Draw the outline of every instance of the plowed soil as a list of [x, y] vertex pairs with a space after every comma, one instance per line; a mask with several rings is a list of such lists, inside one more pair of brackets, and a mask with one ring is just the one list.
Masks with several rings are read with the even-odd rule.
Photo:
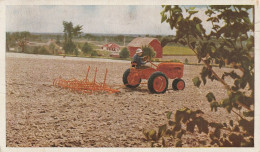
[[[173, 91], [171, 86], [172, 80], [169, 80], [169, 90], [164, 94], [151, 94], [144, 83], [135, 89], [128, 89], [122, 85], [122, 76], [125, 70], [130, 67], [130, 62], [126, 61], [99, 59], [77, 58], [70, 57], [35, 55], [12, 53], [6, 53], [6, 142], [8, 147], [150, 147], [149, 143], [143, 140], [142, 128], [155, 129], [159, 126], [167, 123], [166, 112], [170, 111], [174, 112], [178, 109], [185, 107], [195, 110], [200, 109], [205, 112], [204, 117], [210, 121], [229, 122], [230, 118], [236, 119], [236, 116], [228, 114], [224, 109], [219, 109], [218, 112], [212, 112], [205, 96], [210, 91], [214, 93], [218, 101], [222, 99], [226, 96], [226, 92], [224, 88], [220, 83], [213, 81], [209, 81], [206, 86], [202, 85], [199, 89], [193, 85], [192, 79], [200, 73], [202, 66], [185, 65], [184, 75], [183, 79], [186, 84], [186, 88], [182, 91]], [[92, 80], [94, 73], [94, 68], [98, 67], [97, 78], [97, 82], [103, 82], [105, 70], [108, 69], [107, 84], [114, 88], [118, 88], [121, 93], [110, 94], [106, 93], [82, 94], [74, 93], [66, 89], [56, 88], [52, 84], [54, 79], [60, 76], [65, 79], [84, 79], [89, 65], [92, 69], [88, 80]], [[188, 133], [183, 138], [183, 147], [190, 147], [201, 146], [197, 141], [204, 139], [208, 140], [208, 136], [204, 134]], [[221, 68], [222, 71], [228, 71], [233, 69], [229, 69]], [[220, 75], [221, 71], [216, 70]]]

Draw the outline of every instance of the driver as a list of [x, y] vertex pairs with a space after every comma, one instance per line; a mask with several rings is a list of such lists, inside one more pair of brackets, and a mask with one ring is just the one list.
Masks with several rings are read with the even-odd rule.
[[141, 50], [140, 48], [136, 50], [136, 53], [133, 57], [133, 62], [136, 63], [137, 63], [137, 68], [141, 68], [141, 66], [146, 64], [147, 62], [148, 61], [143, 61], [143, 57], [141, 57], [143, 53], [142, 48]]

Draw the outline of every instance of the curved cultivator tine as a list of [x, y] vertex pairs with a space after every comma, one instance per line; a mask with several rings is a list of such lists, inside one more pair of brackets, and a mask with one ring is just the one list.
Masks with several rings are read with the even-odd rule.
[[73, 92], [82, 93], [92, 94], [94, 92], [100, 92], [115, 93], [120, 92], [119, 90], [110, 88], [106, 83], [107, 74], [108, 70], [106, 68], [106, 71], [103, 83], [98, 83], [96, 82], [97, 68], [95, 69], [95, 73], [94, 78], [92, 82], [88, 80], [89, 70], [90, 72], [90, 67], [89, 65], [85, 79], [81, 80], [73, 79], [66, 80], [60, 77], [53, 80], [53, 86], [58, 87], [64, 88], [68, 89]]

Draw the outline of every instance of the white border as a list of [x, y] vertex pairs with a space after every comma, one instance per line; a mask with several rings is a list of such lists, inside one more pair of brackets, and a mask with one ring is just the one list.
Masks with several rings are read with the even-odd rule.
[[[30, 152], [34, 151], [41, 152], [61, 152], [68, 151], [79, 152], [88, 151], [92, 152], [107, 151], [113, 152], [124, 151], [133, 151], [144, 152], [151, 151], [158, 152], [162, 151], [167, 152], [175, 151], [186, 152], [198, 152], [202, 151], [215, 152], [231, 151], [252, 152], [260, 152], [260, 130], [259, 132], [260, 124], [260, 113], [259, 109], [260, 105], [259, 101], [259, 90], [257, 88], [260, 84], [259, 75], [260, 65], [259, 61], [260, 51], [260, 25], [260, 17], [259, 19], [260, 11], [259, 4], [258, 0], [193, 0], [130, 0], [54, 0], [12, 0], [5, 0], [7, 1], [0, 0], [0, 152]], [[256, 73], [255, 78], [255, 84], [256, 88], [255, 96], [255, 148], [6, 148], [6, 139], [5, 132], [6, 134], [5, 116], [6, 118], [5, 111], [5, 28], [5, 6], [8, 5], [167, 5], [165, 4], [192, 5], [227, 5], [231, 4], [244, 5], [255, 5], [255, 32], [255, 69]]]

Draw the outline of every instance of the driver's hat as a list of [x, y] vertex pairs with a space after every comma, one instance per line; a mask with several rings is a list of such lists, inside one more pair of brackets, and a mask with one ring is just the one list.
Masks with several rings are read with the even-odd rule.
[[142, 53], [143, 52], [142, 49], [140, 49], [140, 48], [136, 50], [136, 53]]

